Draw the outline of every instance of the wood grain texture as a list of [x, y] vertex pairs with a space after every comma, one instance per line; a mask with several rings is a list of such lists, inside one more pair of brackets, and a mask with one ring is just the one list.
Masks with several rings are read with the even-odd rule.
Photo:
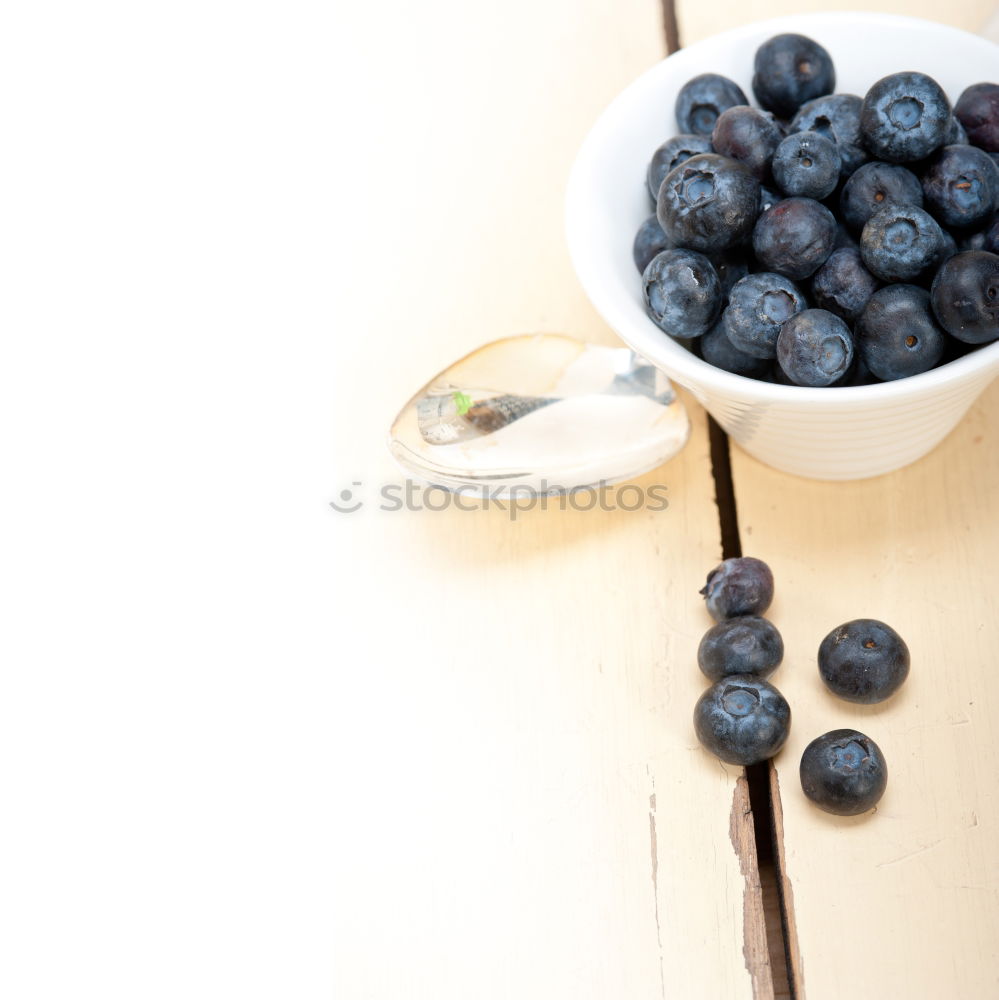
[[[810, 999], [898, 995], [919, 1000], [950, 996], [999, 996], [999, 730], [994, 709], [999, 702], [999, 673], [995, 668], [999, 534], [993, 503], [999, 489], [999, 385], [994, 384], [955, 432], [930, 456], [898, 473], [865, 482], [837, 484], [811, 482], [772, 471], [735, 448], [732, 455], [743, 550], [771, 562], [779, 590], [770, 614], [785, 636], [786, 660], [773, 679], [791, 702], [794, 720], [790, 740], [775, 762], [782, 814], [784, 872], [790, 883], [797, 936], [793, 965]], [[891, 623], [905, 638], [913, 655], [910, 678], [897, 695], [880, 706], [856, 706], [834, 698], [821, 685], [816, 666], [818, 642], [836, 625], [856, 617], [874, 617]], [[800, 790], [797, 765], [807, 743], [827, 730], [856, 727], [879, 743], [888, 760], [889, 787], [876, 812], [853, 818], [833, 818], [810, 805]]]
[[756, 847], [755, 827], [747, 778], [744, 774], [737, 779], [732, 806], [730, 836], [741, 865], [746, 884], [744, 900], [744, 952], [747, 966], [753, 977], [754, 997], [774, 997], [774, 979], [770, 962], [770, 951], [767, 938], [768, 932]]
[[781, 924], [780, 931], [783, 938], [786, 976], [791, 995], [800, 998], [804, 997], [804, 974], [797, 929], [797, 922], [793, 894], [793, 886], [787, 872], [787, 864], [782, 802], [780, 792], [778, 773], [774, 761], [769, 761], [768, 766], [768, 779], [770, 790], [771, 818], [778, 893], [778, 907]]
[[[695, 0], [675, 0], [681, 40], [687, 45], [729, 28], [777, 16], [833, 10], [871, 11], [871, 5], [858, 0], [849, 0], [831, 3], [820, 0], [803, 0], [797, 3], [790, 0], [723, 0], [709, 4], [700, 3]], [[977, 33], [981, 31], [996, 9], [993, 0], [966, 0], [945, 6], [931, 3], [927, 0], [884, 0], [876, 6], [879, 12], [926, 18]]]
[[704, 686], [694, 651], [708, 621], [696, 591], [720, 553], [704, 413], [688, 399], [694, 424], [691, 442], [675, 460], [637, 482], [643, 489], [665, 484], [671, 505], [663, 512], [533, 510], [512, 521], [508, 510], [384, 513], [376, 503], [379, 484], [402, 482], [381, 440], [399, 405], [438, 369], [489, 339], [541, 328], [614, 342], [575, 282], [564, 246], [562, 208], [564, 185], [576, 149], [599, 112], [624, 85], [663, 55], [661, 12], [656, 0], [529, 3], [523, 0], [493, 8], [436, 0], [418, 6], [352, 6], [343, 85], [365, 95], [364, 119], [337, 124], [352, 133], [357, 158], [343, 165], [348, 181], [336, 193], [349, 239], [336, 289], [345, 362], [334, 376], [336, 467], [331, 494], [348, 485], [366, 504], [357, 514], [333, 517], [340, 595], [334, 621], [366, 650], [363, 662], [342, 663], [343, 706], [332, 724], [342, 742], [344, 827], [337, 847], [336, 996], [411, 1000], [752, 997], [753, 983], [744, 952], [746, 892], [756, 893], [728, 836], [738, 769], [724, 767], [696, 745], [690, 714]]

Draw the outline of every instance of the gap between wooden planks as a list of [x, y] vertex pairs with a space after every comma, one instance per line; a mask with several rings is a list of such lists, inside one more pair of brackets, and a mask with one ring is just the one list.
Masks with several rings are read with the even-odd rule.
[[[745, 769], [745, 775], [738, 779], [733, 804], [731, 836], [746, 882], [744, 910], [745, 957], [753, 982], [754, 996], [758, 998], [804, 997], [803, 978], [794, 920], [792, 891], [786, 873], [782, 825], [776, 820], [781, 814], [779, 786], [769, 763]], [[723, 559], [742, 554], [729, 454], [729, 441], [723, 429], [709, 416], [710, 456], [714, 481]], [[671, 54], [681, 48], [680, 30], [674, 0], [662, 0], [663, 24], [667, 53]]]

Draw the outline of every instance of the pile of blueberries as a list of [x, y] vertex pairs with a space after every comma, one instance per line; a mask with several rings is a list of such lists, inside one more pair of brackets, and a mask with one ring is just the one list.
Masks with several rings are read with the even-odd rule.
[[[698, 651], [698, 665], [712, 683], [695, 705], [693, 726], [703, 747], [728, 764], [751, 765], [771, 758], [782, 748], [789, 734], [791, 713], [785, 697], [765, 679], [780, 665], [785, 648], [778, 629], [762, 615], [772, 603], [774, 588], [773, 574], [765, 562], [748, 556], [727, 559], [710, 573], [701, 592], [716, 623], [702, 638]], [[888, 699], [904, 682], [910, 669], [910, 655], [904, 640], [888, 625], [872, 619], [856, 619], [829, 632], [818, 649], [818, 666], [821, 679], [833, 694], [855, 703], [872, 704]], [[800, 780], [805, 795], [821, 809], [839, 815], [856, 815], [875, 807], [887, 785], [887, 767], [878, 744], [859, 731], [843, 729], [829, 732], [813, 740], [804, 751], [800, 765]]]
[[898, 72], [876, 81], [864, 97], [835, 93], [835, 69], [827, 49], [803, 35], [779, 34], [756, 51], [752, 90], [761, 108], [753, 108], [736, 82], [709, 72], [686, 82], [675, 100], [680, 133], [657, 148], [647, 169], [648, 188], [657, 210], [638, 230], [632, 251], [642, 279], [646, 311], [664, 332], [684, 342], [710, 364], [739, 375], [783, 384], [818, 387], [867, 384], [917, 375], [999, 337], [999, 83], [979, 83], [966, 88], [953, 108], [938, 82], [920, 72]]

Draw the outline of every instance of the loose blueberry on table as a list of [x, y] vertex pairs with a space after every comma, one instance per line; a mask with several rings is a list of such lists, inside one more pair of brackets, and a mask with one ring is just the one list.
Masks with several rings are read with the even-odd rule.
[[[679, 133], [657, 147], [646, 170], [647, 189], [656, 203], [656, 218], [646, 219], [633, 240], [633, 257], [643, 276], [647, 312], [666, 334], [684, 340], [704, 361], [740, 377], [813, 387], [857, 386], [918, 375], [999, 337], [999, 83], [980, 82], [967, 86], [954, 105], [933, 77], [908, 69], [877, 79], [864, 95], [835, 94], [835, 68], [829, 52], [815, 39], [786, 33], [767, 40], [756, 52], [751, 90], [760, 108], [751, 107], [744, 91], [728, 77], [706, 72], [687, 82], [675, 98]], [[677, 264], [682, 251], [702, 255], [695, 266]], [[704, 288], [691, 287], [689, 276], [704, 277]], [[664, 252], [675, 256], [656, 264]]]
[[872, 809], [882, 797], [887, 784], [887, 769], [883, 754], [877, 744], [867, 736], [855, 730], [839, 729], [827, 733], [812, 741], [806, 748], [802, 756], [799, 773], [803, 793], [817, 806], [827, 812], [843, 816], [857, 815]]
[[726, 763], [748, 765], [767, 760], [778, 752], [787, 740], [791, 715], [789, 704], [778, 690], [767, 682], [751, 675], [723, 679], [714, 684], [701, 695], [694, 709], [694, 726], [698, 739], [707, 750]]
[[765, 678], [775, 671], [783, 658], [784, 648], [782, 637], [776, 627], [765, 618], [753, 615], [746, 615], [718, 622], [705, 634], [700, 643], [697, 654], [699, 667], [708, 678], [716, 682], [728, 677], [750, 674]]
[[772, 572], [766, 563], [754, 557], [733, 557], [725, 560], [709, 573], [705, 585], [699, 593], [704, 597], [708, 612], [717, 621], [748, 615], [762, 615], [772, 603], [774, 591], [774, 581]]
[[849, 701], [864, 704], [874, 704], [885, 700], [897, 691], [908, 677], [910, 666], [910, 654], [906, 644], [894, 629], [882, 622], [872, 619], [858, 619], [846, 623], [832, 630], [819, 645], [818, 666], [820, 675], [827, 688], [835, 695]]

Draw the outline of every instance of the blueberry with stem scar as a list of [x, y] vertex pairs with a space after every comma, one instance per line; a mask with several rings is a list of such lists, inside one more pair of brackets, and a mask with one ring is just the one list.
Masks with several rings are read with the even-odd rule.
[[876, 82], [864, 97], [861, 112], [861, 131], [866, 146], [876, 158], [890, 162], [911, 162], [923, 159], [944, 143], [950, 126], [951, 108], [945, 93], [937, 82], [925, 74], [916, 72], [902, 72], [889, 75]]
[[755, 54], [752, 87], [755, 96], [762, 107], [783, 118], [789, 118], [805, 103], [821, 96], [831, 94], [835, 87], [836, 77], [833, 62], [829, 53], [822, 45], [804, 35], [787, 33], [775, 36], [761, 45]]
[[718, 253], [740, 244], [752, 231], [759, 207], [760, 185], [754, 176], [737, 161], [715, 154], [699, 154], [682, 163], [667, 175], [658, 192], [657, 215], [664, 232], [674, 245], [706, 253]]
[[803, 793], [818, 807], [831, 814], [846, 816], [857, 815], [872, 809], [882, 797], [887, 784], [887, 769], [883, 754], [875, 742], [857, 730], [841, 729], [829, 732], [812, 741], [806, 748], [801, 759], [799, 774]]
[[862, 704], [873, 704], [883, 701], [895, 693], [907, 678], [910, 668], [910, 654], [906, 644], [894, 629], [882, 622], [872, 619], [858, 619], [846, 623], [832, 630], [820, 644], [818, 655], [819, 673], [827, 688], [835, 695], [849, 701]]
[[682, 86], [676, 98], [675, 111], [678, 127], [685, 132], [710, 137], [717, 118], [730, 107], [748, 104], [747, 97], [740, 87], [729, 78], [713, 73], [706, 73], [694, 77]]
[[788, 703], [777, 689], [765, 681], [749, 674], [733, 678], [727, 678], [712, 685], [699, 699], [694, 709], [694, 725], [697, 738], [707, 750], [726, 763], [748, 765], [772, 758], [786, 742], [790, 730], [791, 713]]

